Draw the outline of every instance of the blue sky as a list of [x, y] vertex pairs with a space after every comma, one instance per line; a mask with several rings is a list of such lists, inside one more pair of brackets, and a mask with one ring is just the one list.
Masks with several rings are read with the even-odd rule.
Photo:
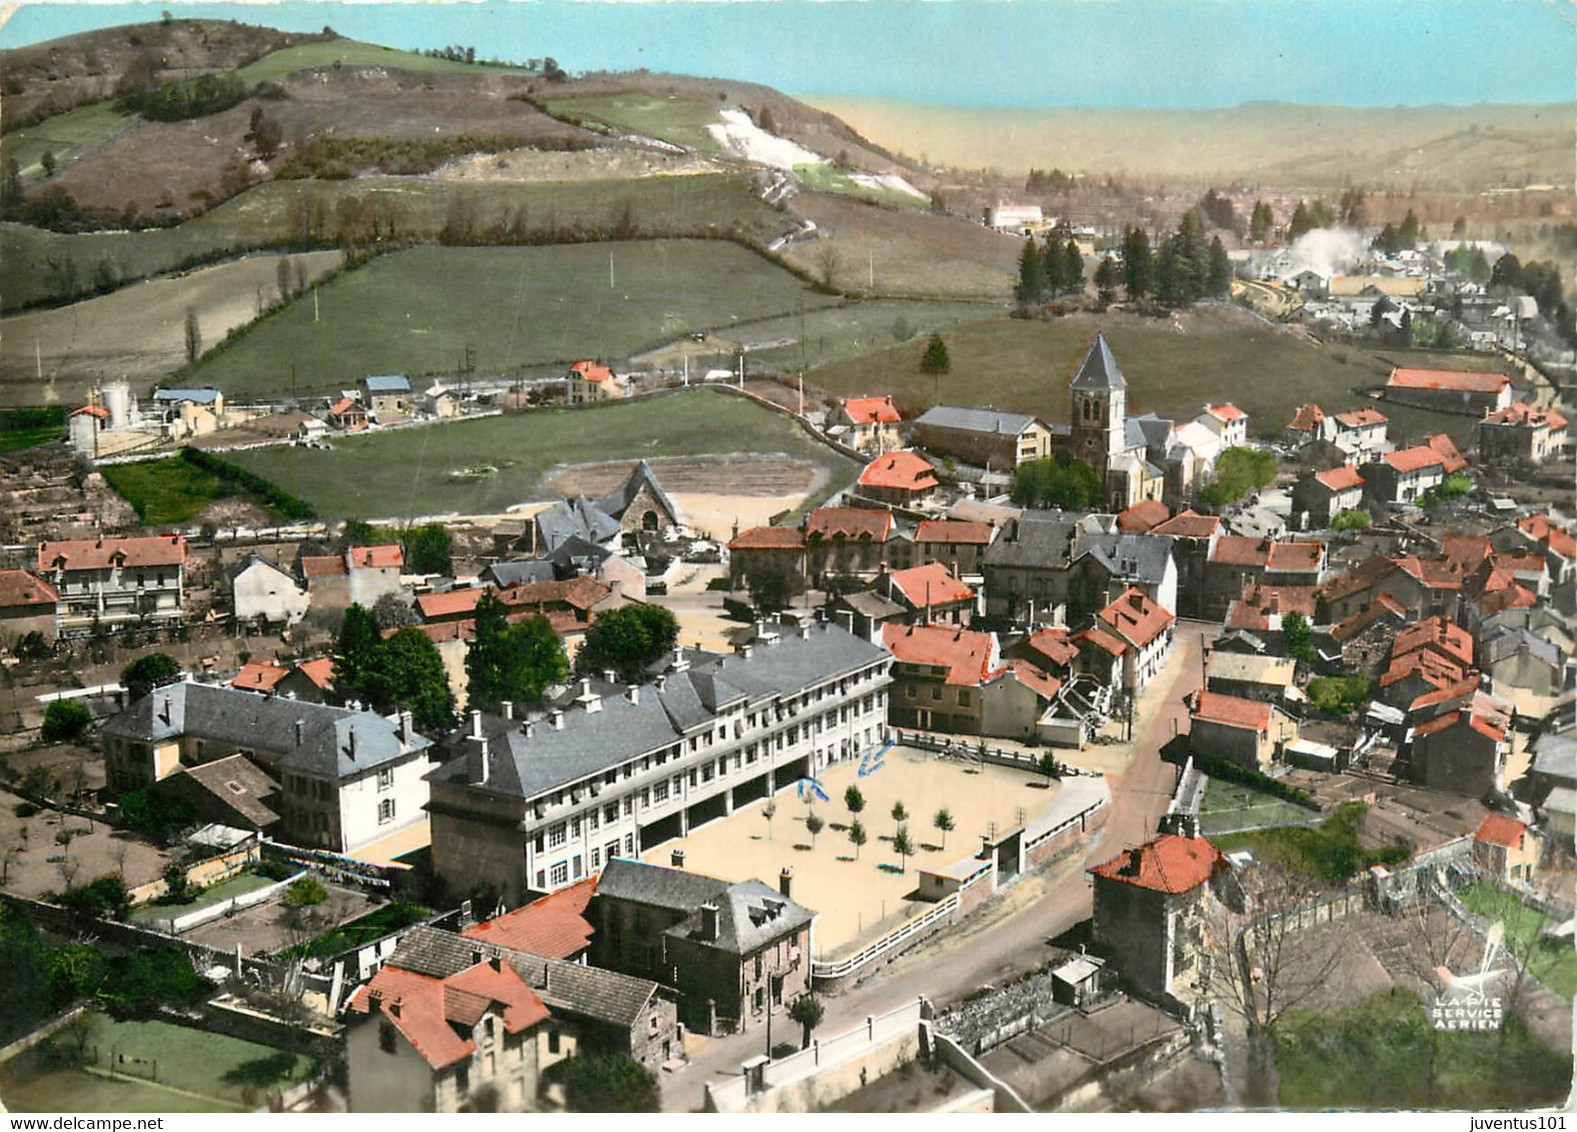
[[24, 4], [0, 31], [0, 45], [12, 46], [105, 26], [158, 18], [160, 10], [303, 30], [331, 25], [343, 34], [407, 49], [455, 43], [475, 45], [481, 55], [517, 59], [550, 55], [570, 70], [639, 68], [757, 80], [788, 92], [907, 98], [961, 106], [1206, 108], [1261, 100], [1359, 106], [1573, 101], [1577, 49], [1577, 9], [1563, 0], [788, 0], [635, 2], [631, 0], [489, 0], [479, 3], [155, 3]]

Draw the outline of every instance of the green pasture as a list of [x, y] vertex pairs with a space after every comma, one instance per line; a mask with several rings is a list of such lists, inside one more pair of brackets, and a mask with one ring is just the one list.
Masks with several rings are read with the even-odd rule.
[[545, 100], [543, 107], [556, 117], [583, 124], [600, 124], [618, 132], [635, 133], [697, 150], [720, 152], [722, 147], [705, 127], [721, 122], [715, 107], [700, 99], [640, 92], [627, 92]]
[[[381, 519], [433, 514], [499, 512], [514, 504], [545, 498], [538, 483], [553, 465], [625, 459], [736, 453], [780, 453], [813, 461], [829, 470], [834, 484], [846, 483], [858, 468], [807, 437], [788, 417], [742, 398], [712, 390], [694, 390], [625, 404], [585, 409], [544, 410], [411, 430], [401, 430], [335, 439], [332, 451], [289, 447], [262, 448], [230, 454], [230, 460], [310, 502], [325, 517]], [[493, 469], [482, 476], [459, 474], [481, 466]]]
[[335, 40], [301, 44], [275, 51], [237, 70], [237, 74], [250, 86], [284, 77], [299, 71], [328, 66], [378, 66], [416, 72], [443, 73], [476, 73], [483, 70], [498, 71], [499, 67], [430, 57], [389, 47], [351, 40]]
[[1537, 910], [1519, 900], [1514, 894], [1487, 884], [1474, 884], [1463, 889], [1458, 896], [1470, 912], [1502, 925], [1508, 940], [1507, 945], [1518, 957], [1525, 957], [1530, 971], [1546, 987], [1570, 1001], [1577, 993], [1577, 953], [1570, 938], [1546, 937], [1539, 933], [1553, 921]]
[[963, 302], [890, 300], [851, 303], [807, 311], [803, 319], [796, 313], [745, 325], [729, 336], [747, 344], [794, 339], [794, 344], [752, 351], [751, 358], [785, 371], [816, 368], [921, 339], [934, 330], [943, 330], [998, 314], [1001, 308], [991, 304]]
[[38, 163], [45, 151], [52, 152], [58, 164], [62, 165], [82, 150], [107, 141], [120, 131], [134, 124], [135, 119], [118, 111], [113, 100], [83, 106], [47, 119], [35, 125], [5, 135], [4, 150], [7, 158], [16, 160], [23, 178], [43, 173]]
[[849, 174], [829, 163], [795, 165], [792, 170], [808, 190], [855, 196], [899, 208], [929, 209], [930, 201], [896, 189], [865, 185], [852, 178]]

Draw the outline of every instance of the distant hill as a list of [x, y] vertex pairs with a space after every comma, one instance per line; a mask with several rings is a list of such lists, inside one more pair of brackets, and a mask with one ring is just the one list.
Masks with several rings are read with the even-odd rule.
[[144, 88], [237, 68], [282, 48], [328, 37], [293, 33], [228, 21], [176, 19], [106, 28], [0, 52], [0, 92], [5, 97], [0, 127], [8, 132], [88, 104], [115, 97], [131, 87]]
[[1483, 105], [1462, 107], [1350, 108], [1261, 103], [1210, 111], [1046, 109], [968, 109], [897, 100], [807, 95], [801, 99], [830, 112], [884, 146], [940, 164], [969, 169], [991, 168], [1020, 176], [1032, 168], [1056, 168], [1093, 177], [1157, 181], [1181, 179], [1224, 184], [1240, 181], [1291, 189], [1324, 189], [1350, 184], [1400, 191], [1471, 193], [1541, 184], [1572, 185], [1570, 106]]

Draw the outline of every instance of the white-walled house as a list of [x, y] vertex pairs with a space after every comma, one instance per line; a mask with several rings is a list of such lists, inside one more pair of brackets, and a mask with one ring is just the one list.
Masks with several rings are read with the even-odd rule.
[[291, 572], [252, 551], [237, 563], [230, 572], [232, 591], [232, 612], [237, 623], [265, 622], [269, 624], [293, 625], [304, 617], [310, 604], [310, 595]]

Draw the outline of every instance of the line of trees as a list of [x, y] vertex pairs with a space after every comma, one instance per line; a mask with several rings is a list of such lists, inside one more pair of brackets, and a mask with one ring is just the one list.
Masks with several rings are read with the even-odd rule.
[[244, 493], [259, 501], [280, 517], [292, 520], [311, 519], [317, 516], [311, 505], [258, 475], [210, 453], [187, 445], [180, 450], [180, 458], [219, 479], [229, 489], [237, 493]]
[[1048, 235], [1043, 243], [1030, 236], [1026, 241], [1019, 261], [1019, 280], [1015, 290], [1015, 297], [1019, 303], [1028, 305], [1044, 302], [1057, 296], [1082, 293], [1085, 281], [1084, 261], [1076, 243], [1066, 228], [1059, 228]]
[[1176, 231], [1161, 240], [1152, 252], [1150, 237], [1142, 227], [1134, 226], [1125, 231], [1123, 241], [1124, 286], [1129, 300], [1152, 299], [1166, 306], [1184, 305], [1206, 298], [1223, 296], [1229, 292], [1233, 272], [1231, 262], [1219, 236], [1206, 241], [1204, 223], [1198, 210], [1190, 209], [1182, 218]]
[[145, 118], [160, 121], [179, 121], [208, 116], [228, 109], [240, 103], [248, 94], [247, 84], [235, 73], [201, 75], [196, 78], [165, 84], [150, 91], [128, 95], [121, 100], [117, 108], [123, 112], [139, 114]]

